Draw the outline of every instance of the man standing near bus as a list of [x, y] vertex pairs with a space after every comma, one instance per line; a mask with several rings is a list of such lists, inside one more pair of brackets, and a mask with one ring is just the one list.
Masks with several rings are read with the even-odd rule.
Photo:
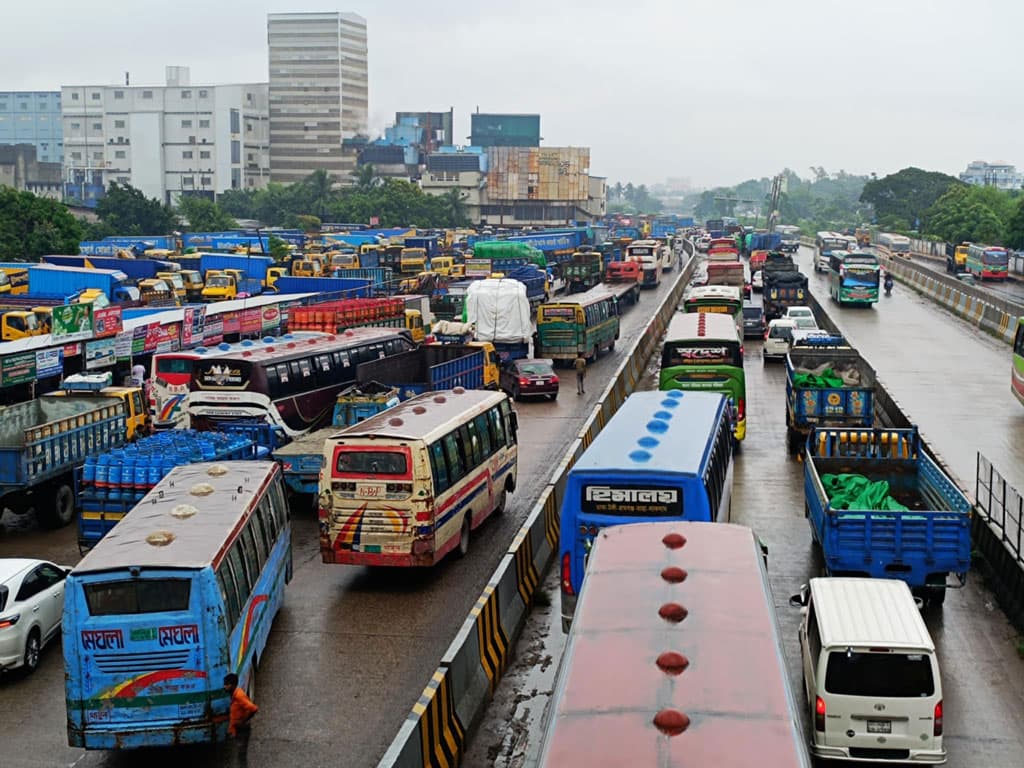
[[230, 695], [229, 729], [227, 734], [237, 740], [238, 765], [244, 768], [247, 764], [247, 754], [249, 738], [251, 733], [250, 722], [259, 709], [238, 685], [238, 676], [232, 672], [224, 676], [223, 684], [224, 690]]
[[574, 362], [574, 367], [576, 374], [577, 390], [577, 394], [585, 394], [584, 384], [587, 362], [582, 353], [578, 353], [578, 355]]

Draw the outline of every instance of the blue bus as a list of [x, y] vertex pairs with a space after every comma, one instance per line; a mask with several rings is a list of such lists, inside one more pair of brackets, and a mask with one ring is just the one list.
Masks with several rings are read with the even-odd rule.
[[63, 619], [66, 703], [69, 745], [89, 749], [123, 749], [221, 741], [227, 738], [229, 699], [221, 684], [226, 673], [237, 673], [242, 686], [251, 692], [273, 620], [283, 602], [284, 588], [292, 575], [290, 522], [278, 466], [272, 462], [241, 461], [194, 464], [175, 468], [84, 557], [67, 578]]
[[733, 445], [729, 398], [721, 393], [673, 390], [664, 392], [640, 392], [630, 395], [569, 471], [561, 509], [560, 535], [561, 605], [563, 629], [568, 632], [593, 540], [604, 527], [639, 522], [682, 520], [701, 522], [729, 522], [733, 476]]

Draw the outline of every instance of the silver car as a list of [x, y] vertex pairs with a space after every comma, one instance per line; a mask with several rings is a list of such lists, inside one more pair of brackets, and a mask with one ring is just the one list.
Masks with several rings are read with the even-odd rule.
[[0, 670], [23, 668], [27, 674], [37, 669], [43, 647], [60, 632], [64, 600], [64, 581], [70, 569], [47, 561], [24, 558], [2, 558], [0, 562]]

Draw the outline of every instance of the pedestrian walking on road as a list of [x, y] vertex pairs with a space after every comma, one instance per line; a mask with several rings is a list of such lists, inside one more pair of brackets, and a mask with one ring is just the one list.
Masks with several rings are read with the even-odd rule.
[[582, 353], [579, 353], [577, 357], [574, 361], [574, 367], [576, 374], [577, 394], [585, 394], [584, 384], [587, 362]]
[[224, 676], [223, 684], [224, 690], [230, 695], [229, 729], [228, 734], [235, 739], [237, 758], [236, 765], [245, 768], [247, 764], [247, 755], [249, 739], [251, 734], [250, 721], [257, 713], [259, 709], [238, 685], [238, 676], [232, 672]]

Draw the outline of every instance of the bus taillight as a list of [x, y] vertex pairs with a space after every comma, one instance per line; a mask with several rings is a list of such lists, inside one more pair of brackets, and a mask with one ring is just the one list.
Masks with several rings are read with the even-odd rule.
[[570, 552], [565, 552], [562, 557], [561, 566], [562, 589], [563, 593], [570, 595], [574, 594], [571, 581]]
[[745, 398], [741, 398], [738, 400], [737, 411], [737, 416], [740, 421], [745, 420]]

